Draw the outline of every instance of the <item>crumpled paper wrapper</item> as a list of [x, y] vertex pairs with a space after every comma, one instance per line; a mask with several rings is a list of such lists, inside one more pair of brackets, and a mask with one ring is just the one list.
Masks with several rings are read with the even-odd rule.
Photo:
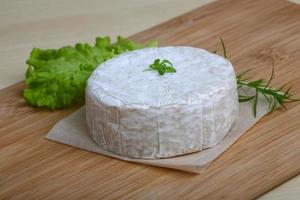
[[235, 142], [250, 128], [261, 119], [264, 115], [268, 113], [268, 102], [261, 96], [258, 99], [256, 119], [253, 114], [253, 102], [244, 102], [239, 104], [239, 115], [237, 120], [228, 134], [222, 142], [211, 148], [195, 153], [175, 157], [160, 159], [135, 159], [112, 153], [101, 148], [90, 138], [86, 125], [85, 114], [85, 108], [84, 106], [67, 117], [59, 121], [49, 132], [46, 137], [47, 139], [79, 148], [85, 150], [116, 158], [122, 160], [139, 163], [175, 169], [185, 171], [196, 173], [200, 173], [213, 161]]

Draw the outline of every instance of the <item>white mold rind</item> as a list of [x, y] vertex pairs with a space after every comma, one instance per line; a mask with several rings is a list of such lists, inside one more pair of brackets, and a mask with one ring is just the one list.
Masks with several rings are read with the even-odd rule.
[[[103, 148], [115, 153], [135, 158], [162, 158], [176, 156], [199, 151], [216, 145], [226, 136], [237, 118], [238, 110], [238, 101], [236, 79], [234, 69], [229, 61], [219, 56], [198, 48], [186, 47], [161, 47], [159, 48], [147, 48], [125, 53], [102, 64], [96, 69], [88, 80], [86, 92], [86, 119], [90, 134], [94, 141]], [[144, 71], [156, 58], [167, 59], [172, 62], [178, 72], [161, 76], [156, 71]]]

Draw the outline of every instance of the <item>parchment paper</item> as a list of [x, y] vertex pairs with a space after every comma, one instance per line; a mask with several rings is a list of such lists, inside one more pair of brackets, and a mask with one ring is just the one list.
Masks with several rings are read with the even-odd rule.
[[260, 96], [258, 100], [256, 119], [253, 114], [252, 102], [244, 102], [239, 104], [239, 115], [238, 119], [235, 123], [230, 132], [224, 139], [222, 142], [211, 148], [195, 153], [171, 158], [159, 159], [135, 159], [119, 155], [105, 150], [99, 147], [89, 136], [85, 118], [85, 108], [84, 106], [67, 117], [59, 121], [49, 132], [46, 137], [47, 139], [79, 148], [85, 150], [101, 154], [123, 160], [128, 161], [163, 167], [197, 173], [201, 173], [207, 166], [227, 149], [241, 136], [263, 116], [268, 113], [268, 106], [267, 101]]

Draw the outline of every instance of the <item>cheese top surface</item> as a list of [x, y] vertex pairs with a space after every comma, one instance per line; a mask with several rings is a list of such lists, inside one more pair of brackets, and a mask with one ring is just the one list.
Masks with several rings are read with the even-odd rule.
[[[88, 81], [88, 88], [94, 97], [104, 103], [111, 106], [121, 106], [123, 105], [136, 107], [156, 107], [189, 104], [200, 103], [203, 101], [208, 101], [222, 90], [227, 91], [230, 83], [229, 79], [235, 80], [232, 66], [230, 62], [222, 57], [204, 50], [191, 47], [175, 46], [171, 47], [147, 48], [126, 53], [112, 59], [98, 66], [91, 76]], [[149, 68], [149, 65], [153, 63], [155, 59], [167, 59], [172, 63], [177, 72], [175, 73], [167, 73], [162, 76], [156, 71], [143, 71]]]

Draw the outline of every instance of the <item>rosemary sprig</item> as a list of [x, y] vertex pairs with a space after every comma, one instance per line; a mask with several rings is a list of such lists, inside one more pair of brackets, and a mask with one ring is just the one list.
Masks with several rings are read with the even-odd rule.
[[[278, 105], [284, 108], [285, 109], [287, 109], [284, 104], [287, 103], [295, 102], [300, 100], [298, 99], [293, 98], [293, 94], [289, 91], [291, 91], [291, 87], [286, 87], [285, 85], [281, 87], [278, 89], [276, 89], [270, 86], [271, 81], [275, 78], [275, 66], [273, 62], [273, 65], [271, 75], [269, 79], [268, 80], [262, 79], [253, 80], [251, 81], [249, 77], [246, 77], [246, 76], [250, 70], [247, 70], [237, 75], [237, 84], [239, 92], [239, 102], [244, 102], [253, 100], [253, 113], [256, 118], [257, 110], [257, 106], [258, 98], [259, 94], [263, 95], [266, 100], [268, 101], [269, 105], [269, 111], [271, 112], [276, 109]], [[250, 88], [254, 90], [255, 94], [254, 95], [250, 95], [240, 94], [240, 90], [244, 88]], [[223, 50], [224, 55], [225, 59], [227, 56], [225, 44], [222, 38], [220, 38]]]
[[161, 61], [159, 60], [161, 59], [155, 59], [153, 63], [149, 65], [149, 68], [143, 71], [157, 71], [161, 76], [165, 74], [166, 73], [175, 73], [176, 71], [176, 70], [173, 66], [173, 64], [169, 61], [165, 59]]

